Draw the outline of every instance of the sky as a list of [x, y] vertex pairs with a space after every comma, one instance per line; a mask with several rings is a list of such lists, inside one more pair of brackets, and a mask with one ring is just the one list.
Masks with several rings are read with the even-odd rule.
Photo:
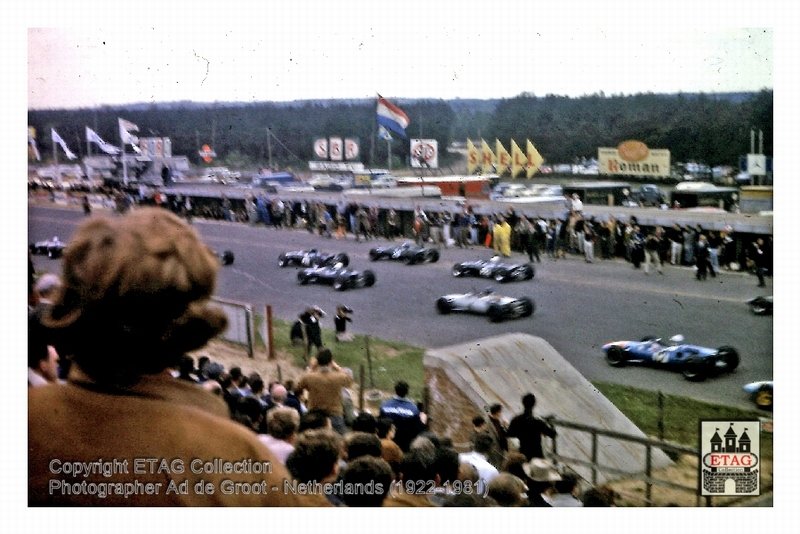
[[652, 24], [593, 25], [574, 28], [551, 26], [530, 29], [534, 7], [518, 8], [519, 15], [497, 24], [464, 24], [461, 17], [443, 23], [431, 12], [428, 17], [342, 17], [333, 23], [325, 17], [298, 18], [284, 10], [270, 15], [266, 23], [259, 17], [235, 27], [197, 25], [118, 26], [89, 28], [45, 27], [28, 29], [28, 109], [73, 108], [145, 102], [192, 101], [289, 101], [297, 99], [372, 98], [378, 93], [395, 98], [509, 98], [523, 93], [577, 96], [600, 93], [611, 94], [755, 91], [773, 88], [773, 30], [769, 28], [691, 28]]

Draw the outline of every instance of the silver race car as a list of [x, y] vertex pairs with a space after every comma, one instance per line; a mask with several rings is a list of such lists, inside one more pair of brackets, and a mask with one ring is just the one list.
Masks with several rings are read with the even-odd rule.
[[490, 287], [480, 292], [473, 292], [462, 294], [451, 294], [440, 297], [436, 302], [436, 308], [440, 314], [448, 314], [452, 312], [467, 312], [486, 316], [493, 322], [501, 322], [507, 319], [511, 319], [531, 316], [535, 310], [535, 305], [532, 299], [525, 297], [518, 298], [496, 295]]

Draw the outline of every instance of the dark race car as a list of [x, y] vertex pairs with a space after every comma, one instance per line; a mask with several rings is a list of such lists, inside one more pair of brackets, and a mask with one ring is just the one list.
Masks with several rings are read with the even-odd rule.
[[773, 383], [772, 379], [767, 381], [759, 381], [746, 384], [743, 388], [751, 397], [758, 408], [771, 411], [773, 408]]
[[472, 292], [464, 294], [451, 294], [440, 297], [436, 302], [436, 308], [440, 314], [448, 314], [452, 312], [467, 312], [486, 316], [493, 322], [501, 322], [507, 319], [511, 319], [531, 316], [535, 310], [535, 305], [532, 299], [526, 297], [518, 298], [497, 295], [489, 288], [481, 292]]
[[51, 240], [48, 240], [31, 243], [29, 248], [31, 253], [37, 255], [46, 255], [50, 258], [53, 259], [61, 257], [66, 244], [59, 240], [58, 236], [54, 236]]
[[316, 249], [293, 251], [280, 254], [278, 264], [281, 267], [291, 266], [308, 267], [331, 266], [340, 263], [346, 267], [349, 263], [349, 257], [346, 253], [330, 254], [320, 252]]
[[490, 278], [499, 283], [514, 281], [531, 280], [535, 275], [535, 270], [532, 264], [510, 263], [502, 263], [500, 256], [495, 256], [488, 260], [483, 260], [469, 261], [458, 263], [453, 266], [452, 273], [454, 277], [472, 276], [475, 277]]
[[630, 363], [640, 363], [664, 368], [681, 372], [686, 379], [692, 381], [701, 381], [708, 377], [734, 371], [738, 367], [740, 359], [737, 351], [731, 346], [722, 346], [715, 349], [686, 344], [683, 343], [683, 336], [677, 335], [670, 339], [670, 345], [664, 345], [660, 343], [660, 338], [646, 337], [640, 341], [619, 341], [606, 344], [601, 348], [608, 363], [613, 366], [620, 367]]
[[439, 261], [440, 254], [437, 249], [427, 249], [416, 245], [410, 242], [404, 242], [401, 246], [381, 247], [374, 248], [369, 251], [369, 256], [370, 260], [375, 261], [382, 259], [387, 259], [401, 261], [409, 265], [427, 262], [432, 263]]
[[773, 296], [760, 296], [747, 301], [749, 308], [752, 313], [756, 315], [773, 315]]
[[307, 268], [300, 270], [297, 275], [298, 284], [305, 285], [310, 283], [332, 285], [334, 289], [341, 291], [351, 288], [370, 287], [374, 285], [376, 279], [374, 273], [370, 270], [358, 271], [345, 268], [343, 264], [337, 264], [333, 266], [326, 266]]

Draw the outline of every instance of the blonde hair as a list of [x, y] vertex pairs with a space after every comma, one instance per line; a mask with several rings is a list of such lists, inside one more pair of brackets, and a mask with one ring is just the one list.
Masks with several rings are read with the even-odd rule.
[[227, 326], [227, 318], [221, 310], [208, 306], [215, 287], [219, 262], [215, 254], [203, 243], [195, 230], [173, 214], [159, 208], [141, 208], [119, 218], [93, 217], [81, 225], [64, 252], [62, 286], [48, 321], [49, 325], [62, 331], [67, 349], [81, 368], [95, 380], [119, 383], [131, 382], [143, 374], [159, 372], [177, 364], [183, 353], [203, 346]]

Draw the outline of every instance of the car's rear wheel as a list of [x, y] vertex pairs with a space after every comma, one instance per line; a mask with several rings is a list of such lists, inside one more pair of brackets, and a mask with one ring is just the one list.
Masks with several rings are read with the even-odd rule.
[[369, 259], [372, 261], [376, 261], [381, 258], [380, 257], [380, 253], [375, 249], [371, 249], [369, 252]]
[[439, 251], [435, 249], [434, 249], [427, 251], [425, 257], [426, 261], [430, 263], [434, 263], [438, 261], [440, 257]]
[[758, 408], [771, 411], [773, 408], [773, 388], [765, 386], [758, 390], [755, 396], [755, 402]]
[[620, 367], [624, 366], [626, 362], [624, 352], [621, 348], [617, 347], [611, 347], [606, 353], [606, 359], [608, 363], [612, 366], [616, 367]]
[[413, 254], [409, 254], [403, 257], [402, 256], [402, 261], [407, 265], [411, 265], [415, 263], [416, 263], [416, 259], [414, 255]]
[[720, 359], [724, 364], [724, 368], [722, 370], [725, 372], [732, 372], [737, 368], [740, 362], [740, 358], [736, 349], [729, 346], [723, 346], [718, 348], [718, 355]]
[[347, 289], [348, 284], [347, 279], [343, 276], [337, 276], [333, 282], [333, 288], [338, 291], [343, 291]]
[[298, 272], [297, 279], [299, 284], [304, 285], [308, 284], [308, 278], [304, 273], [300, 272], [299, 274]]
[[285, 254], [281, 254], [279, 257], [278, 263], [279, 267], [284, 267], [288, 264], [288, 260]]
[[697, 382], [703, 381], [707, 376], [707, 366], [703, 361], [698, 358], [690, 358], [685, 364], [682, 371], [683, 376], [687, 380]]
[[233, 252], [229, 250], [224, 250], [220, 256], [221, 264], [225, 266], [231, 265], [234, 263], [235, 257]]
[[345, 253], [340, 253], [335, 256], [333, 260], [333, 264], [341, 263], [343, 267], [347, 267], [349, 264], [349, 256]]
[[452, 306], [448, 300], [442, 297], [438, 299], [436, 304], [437, 310], [440, 314], [449, 314], [452, 310]]
[[491, 322], [499, 323], [503, 321], [505, 317], [504, 318], [504, 313], [501, 307], [497, 305], [493, 305], [488, 308], [487, 312], [487, 316], [488, 316]]

